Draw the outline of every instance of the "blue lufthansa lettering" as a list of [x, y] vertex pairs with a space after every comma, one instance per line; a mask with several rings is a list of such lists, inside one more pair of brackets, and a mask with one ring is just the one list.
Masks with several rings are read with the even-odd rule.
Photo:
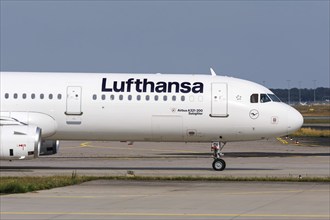
[[104, 78], [102, 80], [102, 92], [112, 92], [112, 89], [111, 88], [107, 88], [106, 86], [107, 82], [107, 80], [108, 79]]
[[167, 82], [162, 81], [156, 82], [150, 81], [146, 78], [142, 80], [140, 79], [129, 78], [128, 80], [124, 81], [112, 81], [112, 85], [108, 85], [107, 78], [102, 78], [102, 92], [129, 92], [134, 91], [140, 93], [152, 92], [161, 93], [173, 93], [171, 92], [180, 93], [204, 93], [204, 84], [201, 82], [196, 82], [192, 83], [188, 82], [175, 82], [177, 81]]

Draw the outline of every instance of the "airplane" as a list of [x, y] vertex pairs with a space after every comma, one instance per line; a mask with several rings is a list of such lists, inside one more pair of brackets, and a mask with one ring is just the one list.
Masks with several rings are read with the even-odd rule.
[[287, 135], [299, 129], [303, 123], [303, 117], [297, 110], [279, 100], [273, 92], [261, 85], [247, 80], [224, 76], [218, 76], [211, 67], [211, 75], [193, 74], [159, 74], [105, 73], [66, 73], [44, 72], [0, 72], [1, 85], [0, 120], [0, 159], [27, 159], [36, 158], [40, 156], [56, 154], [59, 149], [59, 140], [139, 141], [162, 142], [210, 142], [213, 153], [213, 170], [222, 171], [226, 166], [223, 156], [222, 149], [227, 142], [257, 140]]

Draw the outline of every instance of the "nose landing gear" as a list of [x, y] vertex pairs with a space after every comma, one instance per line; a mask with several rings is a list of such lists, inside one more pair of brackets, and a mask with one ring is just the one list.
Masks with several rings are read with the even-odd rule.
[[226, 165], [225, 161], [222, 159], [220, 158], [224, 155], [221, 151], [225, 145], [226, 143], [227, 142], [223, 142], [221, 146], [221, 142], [213, 142], [211, 146], [211, 150], [213, 151], [213, 156], [214, 160], [212, 164], [213, 169], [217, 171], [223, 171], [225, 169]]

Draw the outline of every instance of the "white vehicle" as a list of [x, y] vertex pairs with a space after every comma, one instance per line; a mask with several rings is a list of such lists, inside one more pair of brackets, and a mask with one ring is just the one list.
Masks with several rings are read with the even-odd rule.
[[211, 68], [212, 75], [133, 74], [65, 73], [1, 72], [0, 135], [0, 159], [16, 159], [33, 158], [43, 155], [55, 154], [59, 147], [59, 140], [147, 141], [160, 142], [210, 142], [214, 153], [213, 169], [222, 171], [226, 165], [222, 157], [221, 150], [226, 142], [265, 139], [289, 134], [300, 128], [303, 123], [303, 116], [297, 111], [288, 105], [283, 103], [269, 90], [263, 86], [252, 82], [231, 77], [217, 76]]

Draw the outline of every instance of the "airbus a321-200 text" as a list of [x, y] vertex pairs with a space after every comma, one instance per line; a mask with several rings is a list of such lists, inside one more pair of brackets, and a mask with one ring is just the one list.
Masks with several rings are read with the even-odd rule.
[[34, 158], [44, 155], [49, 155], [57, 153], [59, 148], [59, 140], [137, 141], [164, 142], [209, 142], [213, 150], [214, 160], [212, 164], [214, 170], [225, 170], [226, 164], [223, 159], [222, 148], [227, 142], [265, 139], [289, 134], [300, 128], [303, 123], [303, 116], [292, 107], [282, 102], [268, 89], [261, 85], [245, 80], [223, 76], [219, 76], [211, 69], [211, 75], [191, 74], [134, 74], [94, 73], [67, 73], [1, 72], [1, 76], [0, 155], [1, 159], [15, 159]]

